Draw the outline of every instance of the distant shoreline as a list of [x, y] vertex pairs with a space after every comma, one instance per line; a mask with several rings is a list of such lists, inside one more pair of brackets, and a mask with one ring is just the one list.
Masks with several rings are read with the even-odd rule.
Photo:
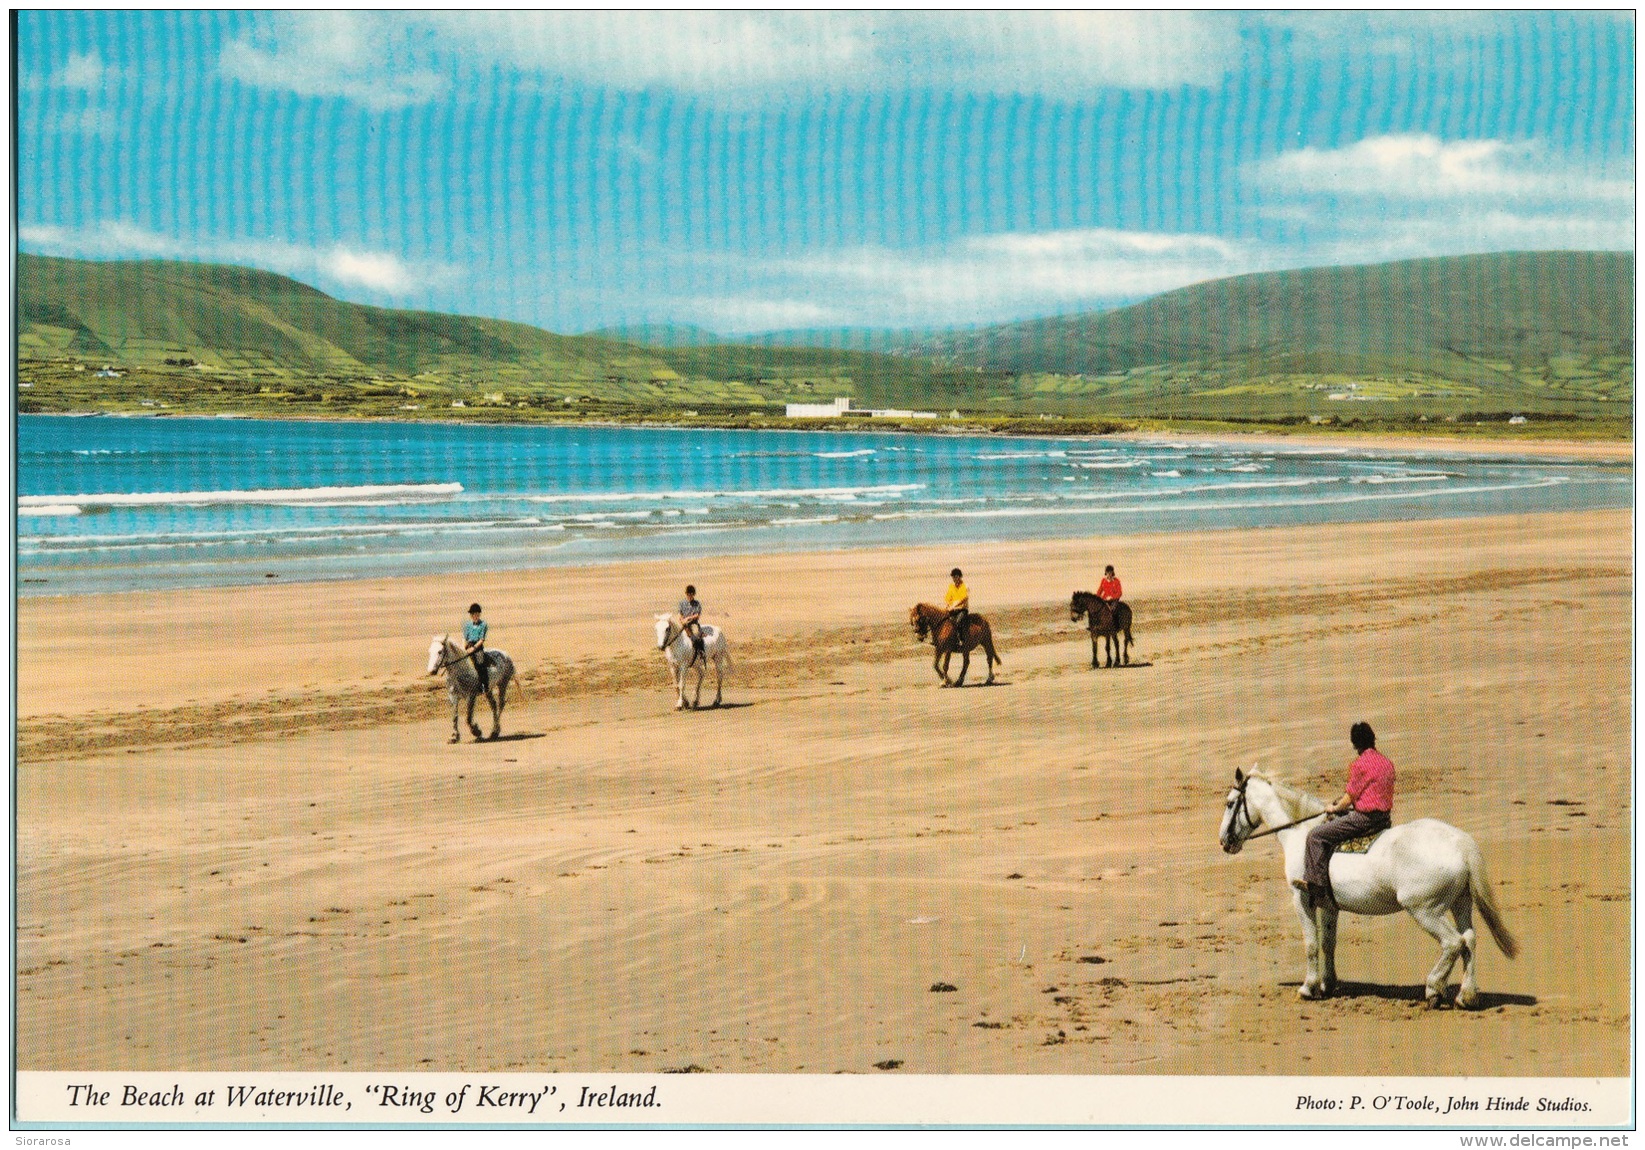
[[[1202, 429], [1189, 426], [1146, 429], [1124, 426], [1134, 421], [1098, 417], [1051, 420], [1013, 419], [977, 423], [948, 419], [910, 424], [903, 421], [794, 420], [790, 426], [705, 417], [690, 421], [663, 418], [515, 420], [460, 418], [405, 419], [388, 416], [298, 413], [166, 411], [85, 411], [31, 412], [18, 414], [69, 418], [266, 420], [323, 423], [374, 423], [453, 426], [653, 428], [667, 430], [737, 430], [789, 432], [841, 432], [935, 436], [969, 435], [1007, 439], [1029, 437], [1117, 439], [1142, 442], [1163, 439], [1182, 439], [1221, 444], [1368, 448], [1389, 450], [1436, 449], [1494, 455], [1521, 454], [1534, 457], [1618, 461], [1633, 459], [1633, 437], [1557, 438], [1515, 434], [1344, 429], [1339, 432], [1312, 427], [1294, 432], [1278, 425], [1257, 425], [1248, 431], [1221, 426]], [[1081, 424], [1112, 422], [1121, 425], [1110, 431], [1075, 430]]]

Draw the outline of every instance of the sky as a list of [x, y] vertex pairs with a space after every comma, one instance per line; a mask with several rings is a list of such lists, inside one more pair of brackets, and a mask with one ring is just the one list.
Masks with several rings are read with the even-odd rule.
[[567, 334], [634, 322], [694, 324], [727, 334], [798, 328], [969, 326], [1121, 306], [1193, 282], [1259, 271], [1508, 250], [1634, 248], [1634, 18], [1632, 12], [1427, 12], [597, 11], [572, 12], [19, 12], [15, 31], [15, 221], [18, 250], [88, 259], [160, 258], [248, 265], [289, 275], [347, 301], [514, 319]]

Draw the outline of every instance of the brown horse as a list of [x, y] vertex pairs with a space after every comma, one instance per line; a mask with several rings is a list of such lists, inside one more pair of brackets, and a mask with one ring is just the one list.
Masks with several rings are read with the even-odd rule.
[[[933, 666], [945, 686], [963, 686], [968, 669], [971, 650], [980, 645], [986, 651], [988, 675], [985, 685], [994, 683], [994, 666], [1002, 663], [993, 646], [990, 626], [985, 618], [968, 612], [962, 627], [963, 633], [959, 636], [947, 610], [930, 604], [918, 604], [910, 610], [909, 619], [918, 639], [923, 642], [929, 634], [935, 650]], [[957, 650], [962, 656], [962, 666], [957, 681], [950, 682], [947, 671], [951, 657]]]
[[[1129, 655], [1132, 644], [1131, 632], [1132, 612], [1130, 606], [1122, 601], [1110, 603], [1089, 592], [1077, 591], [1072, 596], [1070, 608], [1071, 621], [1079, 621], [1083, 615], [1087, 620], [1092, 646], [1092, 669], [1098, 668], [1098, 638], [1104, 639], [1105, 667], [1113, 667], [1122, 663], [1129, 665]], [[1124, 638], [1123, 648], [1118, 639], [1122, 633]]]

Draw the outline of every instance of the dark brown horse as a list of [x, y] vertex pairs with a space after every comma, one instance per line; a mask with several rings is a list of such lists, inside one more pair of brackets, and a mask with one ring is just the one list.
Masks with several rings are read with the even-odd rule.
[[[1098, 668], [1098, 638], [1104, 639], [1105, 667], [1130, 663], [1132, 610], [1129, 605], [1121, 601], [1111, 603], [1090, 592], [1076, 591], [1072, 597], [1070, 608], [1071, 620], [1076, 621], [1086, 617], [1092, 645], [1092, 669]], [[1123, 648], [1118, 639], [1122, 633], [1124, 638]]]
[[[966, 614], [962, 628], [963, 634], [958, 635], [947, 610], [930, 604], [918, 604], [910, 610], [909, 619], [918, 639], [923, 642], [929, 634], [935, 650], [933, 666], [945, 686], [963, 686], [968, 669], [971, 650], [980, 645], [986, 651], [988, 676], [985, 684], [994, 683], [994, 666], [1002, 663], [993, 646], [990, 626], [985, 618], [973, 613]], [[962, 654], [962, 667], [957, 680], [951, 683], [947, 673], [951, 655], [956, 652]]]

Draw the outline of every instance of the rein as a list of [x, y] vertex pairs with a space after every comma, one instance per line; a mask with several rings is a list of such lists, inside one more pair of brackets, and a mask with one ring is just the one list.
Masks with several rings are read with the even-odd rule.
[[454, 659], [447, 659], [443, 658], [436, 667], [434, 673], [454, 666], [466, 660], [473, 658], [476, 652], [465, 652]]
[[1328, 812], [1322, 811], [1315, 814], [1284, 824], [1253, 833], [1247, 836], [1247, 842], [1251, 839], [1268, 836], [1323, 816]]
[[1245, 819], [1253, 828], [1253, 832], [1245, 836], [1246, 841], [1275, 834], [1321, 817], [1330, 812], [1324, 811], [1259, 831], [1255, 831], [1256, 822], [1251, 816], [1246, 800], [1246, 785], [1250, 781], [1248, 776], [1246, 780], [1239, 788], [1239, 797], [1240, 809]]

